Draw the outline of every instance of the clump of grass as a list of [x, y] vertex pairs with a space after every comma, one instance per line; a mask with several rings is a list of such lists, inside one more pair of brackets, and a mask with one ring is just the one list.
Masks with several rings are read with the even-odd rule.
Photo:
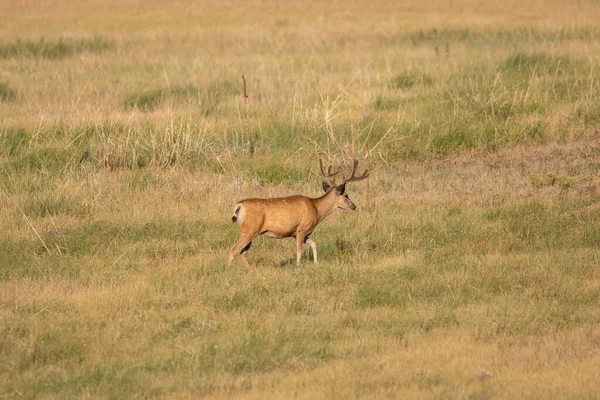
[[138, 109], [142, 111], [151, 110], [161, 103], [165, 95], [165, 89], [153, 89], [155, 90], [144, 91], [140, 93], [132, 95], [126, 97], [123, 103], [125, 108], [134, 108]]
[[37, 41], [18, 39], [11, 43], [6, 43], [0, 44], [0, 59], [21, 58], [63, 59], [77, 54], [86, 53], [101, 53], [114, 48], [115, 43], [100, 36], [95, 36], [91, 38], [60, 38], [56, 40], [41, 38]]
[[554, 56], [550, 54], [538, 52], [530, 53], [516, 52], [508, 57], [500, 64], [499, 69], [504, 72], [522, 74], [526, 79], [534, 70], [539, 76], [543, 75], [567, 73], [574, 67], [573, 60], [565, 56]]
[[400, 100], [398, 99], [393, 98], [379, 95], [373, 104], [373, 108], [376, 110], [392, 110], [397, 109], [400, 105]]
[[20, 151], [31, 137], [30, 131], [24, 128], [14, 128], [10, 127], [12, 128], [7, 128], [0, 131], [0, 155], [12, 156]]
[[426, 86], [430, 86], [434, 83], [433, 78], [426, 74], [419, 74], [411, 72], [403, 72], [393, 77], [391, 83], [392, 87], [399, 89], [410, 89], [418, 85], [426, 87]]
[[573, 113], [574, 117], [586, 126], [600, 126], [600, 110], [595, 103], [586, 103], [584, 104], [580, 104], [574, 107], [574, 111]]
[[9, 85], [4, 82], [0, 82], [0, 102], [7, 102], [12, 101], [16, 99], [17, 95], [16, 91], [9, 86]]

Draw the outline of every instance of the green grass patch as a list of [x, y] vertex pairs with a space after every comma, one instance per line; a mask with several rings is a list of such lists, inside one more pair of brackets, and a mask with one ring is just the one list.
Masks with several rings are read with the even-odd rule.
[[389, 286], [383, 287], [376, 285], [361, 285], [357, 290], [354, 301], [357, 306], [362, 308], [382, 306], [395, 307], [401, 307], [405, 305], [407, 300], [405, 295], [399, 289], [395, 290]]
[[199, 92], [198, 88], [191, 86], [177, 86], [173, 87], [147, 90], [136, 94], [131, 95], [125, 98], [123, 104], [125, 108], [134, 108], [143, 111], [150, 111], [159, 107], [164, 101], [172, 99], [192, 101], [196, 100]]
[[190, 85], [180, 86], [171, 86], [164, 88], [151, 89], [132, 94], [126, 97], [123, 102], [123, 107], [127, 109], [136, 109], [147, 112], [157, 109], [166, 103], [176, 104], [179, 103], [185, 103], [198, 104], [203, 115], [207, 116], [218, 112], [221, 103], [233, 95], [239, 92], [239, 85], [232, 81], [226, 80], [216, 80], [203, 87], [198, 87]]
[[566, 56], [555, 56], [545, 53], [538, 52], [534, 53], [530, 53], [516, 52], [505, 59], [500, 65], [500, 69], [505, 72], [521, 75], [524, 78], [528, 78], [534, 71], [539, 76], [547, 75], [568, 74], [573, 72], [573, 60]]
[[285, 182], [301, 182], [306, 180], [309, 175], [308, 169], [301, 169], [291, 163], [284, 166], [284, 161], [273, 157], [266, 157], [259, 159], [240, 159], [236, 164], [236, 168], [246, 179], [257, 180], [262, 184], [277, 184]]
[[[402, 121], [394, 127], [397, 131], [397, 135], [389, 135], [385, 151], [390, 160], [446, 156], [463, 150], [474, 149], [495, 150], [502, 147], [525, 143], [543, 143], [568, 137], [582, 137], [595, 128], [600, 118], [592, 99], [600, 95], [600, 91], [595, 83], [600, 77], [590, 66], [586, 60], [543, 52], [516, 52], [499, 61], [458, 68], [439, 85], [426, 92], [421, 92], [405, 99], [401, 105], [391, 97], [379, 97], [373, 107], [385, 111], [404, 106], [418, 115], [417, 121]], [[565, 107], [573, 108], [570, 121], [565, 123], [571, 128], [561, 125], [549, 125], [549, 115], [560, 114]], [[401, 87], [411, 87], [414, 81], [403, 75], [400, 79]], [[385, 132], [384, 128], [375, 128]]]
[[332, 354], [328, 349], [329, 336], [324, 332], [317, 330], [311, 331], [290, 330], [283, 327], [273, 333], [266, 330], [257, 330], [252, 333], [236, 335], [230, 343], [224, 343], [208, 345], [200, 349], [202, 356], [198, 357], [199, 367], [202, 372], [219, 371], [229, 372], [238, 375], [256, 372], [266, 372], [274, 370], [287, 370], [292, 371], [315, 367], [332, 358]]
[[5, 281], [21, 274], [25, 268], [30, 268], [33, 257], [36, 253], [37, 243], [30, 241], [19, 241], [4, 237], [0, 241], [0, 281]]
[[473, 47], [494, 46], [509, 46], [517, 44], [529, 43], [566, 42], [573, 41], [594, 42], [600, 35], [600, 28], [588, 26], [571, 26], [565, 27], [544, 29], [536, 27], [522, 27], [510, 29], [476, 28], [449, 28], [418, 30], [401, 36], [401, 40], [410, 42], [416, 46], [429, 43], [440, 43], [451, 42], [465, 43]]
[[398, 108], [401, 104], [401, 100], [397, 99], [387, 96], [383, 96], [379, 95], [373, 104], [373, 108], [377, 110], [394, 110]]
[[40, 217], [64, 215], [69, 215], [81, 218], [86, 216], [88, 213], [85, 206], [75, 199], [69, 198], [64, 195], [58, 195], [48, 194], [46, 195], [39, 195], [28, 198], [22, 208], [23, 212], [30, 217]]
[[11, 43], [0, 43], [0, 59], [21, 58], [42, 58], [56, 60], [70, 57], [78, 54], [89, 53], [102, 53], [115, 48], [114, 42], [98, 35], [91, 38], [64, 38], [52, 39], [40, 38], [38, 41], [18, 39]]
[[392, 87], [398, 89], [402, 89], [406, 90], [411, 89], [416, 86], [420, 86], [425, 87], [433, 85], [434, 81], [430, 75], [422, 73], [405, 72], [397, 75], [392, 78], [391, 83]]
[[17, 92], [13, 89], [6, 83], [4, 82], [0, 82], [0, 102], [7, 102], [14, 101], [17, 97]]
[[[145, 223], [120, 225], [107, 221], [91, 221], [65, 232], [61, 238], [55, 239], [66, 248], [67, 254], [88, 254], [93, 255], [112, 254], [121, 250], [123, 245], [129, 245], [141, 242], [155, 240], [167, 240], [176, 243], [184, 243], [191, 240], [201, 240], [206, 231], [204, 222], [198, 221], [167, 220], [169, 221], [154, 221]], [[47, 242], [52, 244], [52, 237], [48, 237]], [[112, 242], [111, 246], [105, 245]]]
[[4, 129], [0, 133], [0, 155], [5, 156], [12, 156], [19, 153], [25, 146], [31, 138], [33, 136], [29, 130], [22, 128], [11, 128], [13, 127]]
[[61, 148], [47, 147], [21, 147], [22, 151], [19, 156], [15, 155], [4, 163], [9, 165], [9, 168], [19, 172], [34, 171], [51, 171], [55, 172], [62, 171], [67, 167], [72, 159], [73, 155], [69, 152]]
[[[56, 174], [76, 168], [84, 149], [89, 149], [89, 157], [85, 165], [89, 167], [113, 170], [135, 170], [149, 166], [166, 168], [181, 164], [193, 169], [199, 166], [216, 164], [213, 157], [215, 151], [222, 151], [224, 144], [206, 137], [199, 124], [181, 119], [171, 123], [166, 126], [148, 123], [138, 123], [126, 124], [110, 121], [99, 124], [82, 123], [73, 125], [61, 123], [37, 131], [16, 127], [8, 127], [0, 132], [0, 156], [6, 156], [0, 162], [4, 162], [6, 171], [15, 171], [20, 173], [35, 170], [48, 170]], [[151, 183], [146, 173], [146, 184]], [[63, 146], [69, 142], [74, 146]]]
[[34, 366], [38, 367], [42, 365], [56, 365], [67, 361], [71, 363], [79, 363], [85, 359], [85, 346], [72, 338], [62, 336], [60, 333], [51, 333], [49, 332], [37, 337], [33, 346], [33, 351], [21, 360], [19, 367], [23, 370]]

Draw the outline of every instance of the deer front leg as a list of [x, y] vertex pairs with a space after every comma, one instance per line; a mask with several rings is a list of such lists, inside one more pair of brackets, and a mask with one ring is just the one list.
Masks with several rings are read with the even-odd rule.
[[299, 266], [300, 264], [305, 236], [303, 233], [299, 233], [299, 231], [296, 236], [297, 242], [297, 265]]
[[304, 241], [304, 243], [308, 244], [311, 248], [312, 250], [314, 263], [316, 264], [318, 263], [317, 258], [317, 248], [316, 244], [313, 240], [308, 237], [306, 237]]

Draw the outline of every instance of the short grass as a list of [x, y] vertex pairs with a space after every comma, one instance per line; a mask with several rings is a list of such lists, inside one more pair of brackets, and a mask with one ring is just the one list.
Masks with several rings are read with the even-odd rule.
[[[392, 2], [325, 4], [251, 2], [246, 5], [177, 2], [109, 3], [1, 4], [0, 83], [0, 373], [0, 397], [51, 398], [594, 398], [600, 396], [600, 227], [600, 135], [597, 2]], [[354, 157], [371, 170], [370, 181], [347, 185], [358, 210], [355, 214], [338, 211], [314, 231], [320, 263], [313, 264], [307, 249], [302, 266], [295, 266], [294, 241], [257, 238], [250, 252], [250, 270], [238, 260], [228, 269], [225, 255], [238, 236], [229, 216], [238, 199], [296, 194], [320, 195], [319, 157], [348, 170]], [[248, 78], [249, 121], [254, 155], [248, 153], [241, 73]]]

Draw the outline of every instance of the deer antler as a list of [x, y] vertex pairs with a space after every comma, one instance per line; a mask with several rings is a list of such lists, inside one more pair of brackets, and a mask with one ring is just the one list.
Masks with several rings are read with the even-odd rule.
[[325, 179], [330, 181], [333, 186], [335, 186], [335, 180], [334, 176], [338, 174], [341, 171], [338, 171], [334, 173], [332, 171], [332, 165], [329, 165], [329, 166], [326, 174], [325, 172], [323, 164], [322, 159], [319, 159], [320, 168], [321, 172]]
[[358, 165], [359, 161], [355, 159], [354, 161], [352, 173], [350, 177], [344, 180], [344, 183], [363, 180], [367, 178], [369, 176], [368, 174], [368, 170], [365, 170], [363, 174], [359, 176], [356, 176], [356, 172]]

